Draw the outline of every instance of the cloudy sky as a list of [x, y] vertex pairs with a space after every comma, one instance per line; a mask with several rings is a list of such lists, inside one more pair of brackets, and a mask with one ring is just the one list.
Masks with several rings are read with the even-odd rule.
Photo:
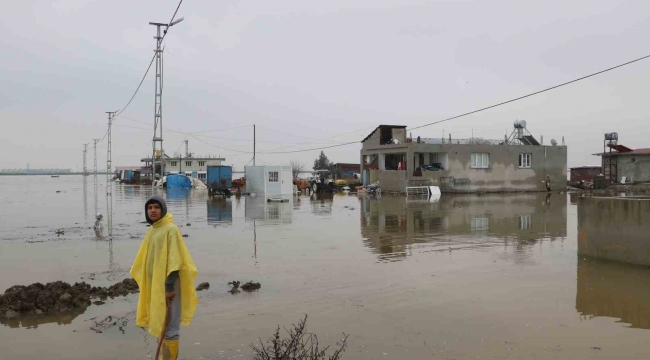
[[[252, 124], [257, 124], [258, 163], [285, 164], [294, 159], [311, 166], [319, 151], [267, 155], [263, 152], [302, 150], [361, 140], [378, 124], [421, 125], [513, 98], [649, 54], [650, 1], [418, 1], [414, 0], [244, 1], [184, 0], [179, 12], [186, 20], [170, 30], [166, 39], [163, 112], [166, 153], [174, 154], [188, 138], [191, 153], [219, 156], [240, 169], [252, 159]], [[107, 119], [105, 111], [122, 109], [133, 93], [153, 54], [155, 28], [147, 22], [169, 22], [178, 0], [0, 1], [0, 125], [0, 168], [82, 168], [82, 145], [105, 135]], [[599, 164], [599, 159], [590, 155], [602, 149], [603, 132], [618, 131], [621, 143], [633, 148], [649, 147], [647, 115], [650, 104], [650, 58], [570, 86], [450, 122], [413, 131], [413, 136], [436, 137], [451, 133], [454, 138], [480, 137], [501, 139], [516, 119], [526, 119], [531, 132], [547, 142], [564, 137], [569, 148], [569, 166]], [[131, 104], [115, 122], [113, 130], [113, 165], [138, 165], [140, 158], [151, 154], [154, 86], [152, 72]], [[359, 162], [359, 143], [325, 150], [331, 161]], [[97, 147], [100, 168], [106, 164], [106, 140]], [[88, 161], [92, 168], [92, 149]]]

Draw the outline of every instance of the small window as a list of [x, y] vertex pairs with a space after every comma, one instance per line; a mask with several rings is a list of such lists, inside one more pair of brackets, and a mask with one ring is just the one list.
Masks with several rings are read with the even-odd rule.
[[279, 180], [279, 173], [277, 172], [269, 172], [269, 182], [278, 182]]
[[201, 167], [205, 166], [205, 161], [199, 161], [198, 163], [199, 167]]
[[470, 223], [470, 227], [473, 232], [480, 232], [489, 230], [489, 218], [487, 217], [474, 217], [476, 218], [472, 218]]
[[176, 161], [171, 161], [170, 164], [171, 167], [175, 167], [178, 166], [178, 162]]
[[472, 153], [471, 156], [471, 168], [489, 168], [489, 153]]
[[519, 155], [519, 167], [522, 168], [531, 168], [532, 160], [532, 154], [528, 153], [524, 153]]
[[207, 178], [207, 174], [205, 173], [198, 173], [198, 179], [202, 180], [206, 180]]
[[186, 162], [185, 166], [189, 167], [192, 166], [192, 161], [186, 161]]

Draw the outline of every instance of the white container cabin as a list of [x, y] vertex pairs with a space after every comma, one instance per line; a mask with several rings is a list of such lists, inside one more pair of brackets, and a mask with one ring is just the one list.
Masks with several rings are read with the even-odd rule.
[[246, 190], [247, 192], [256, 194], [267, 198], [280, 197], [287, 197], [293, 195], [293, 182], [292, 167], [288, 166], [245, 166]]

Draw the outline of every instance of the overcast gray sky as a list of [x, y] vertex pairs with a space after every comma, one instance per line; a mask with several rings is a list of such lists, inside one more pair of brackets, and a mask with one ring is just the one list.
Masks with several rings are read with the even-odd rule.
[[[179, 12], [186, 20], [171, 29], [166, 39], [163, 118], [165, 130], [193, 132], [257, 124], [258, 152], [299, 150], [363, 139], [377, 124], [419, 125], [487, 106], [649, 54], [650, 1], [423, 1], [407, 0], [303, 1], [212, 1], [184, 0]], [[153, 54], [155, 28], [147, 22], [169, 22], [178, 0], [77, 0], [43, 1], [1, 1], [0, 44], [0, 168], [63, 168], [82, 169], [82, 144], [103, 136], [106, 130], [106, 111], [121, 109], [131, 97]], [[648, 125], [650, 59], [560, 89], [460, 119], [414, 131], [413, 136], [440, 137], [443, 132], [462, 139], [472, 136], [501, 139], [516, 119], [527, 119], [531, 133], [546, 140], [565, 138], [569, 149], [569, 167], [600, 163], [592, 154], [602, 150], [603, 132], [618, 131], [620, 142], [632, 148], [649, 147]], [[113, 132], [113, 165], [139, 165], [139, 159], [151, 154], [154, 86], [152, 72], [129, 108], [117, 119]], [[240, 170], [251, 158], [252, 149], [252, 127], [229, 130], [188, 136], [191, 152], [202, 155], [220, 155]], [[311, 166], [319, 151], [258, 156], [260, 163], [286, 164], [295, 159]], [[359, 162], [359, 144], [324, 150], [333, 162]], [[165, 132], [165, 152], [173, 155], [187, 135]], [[97, 150], [101, 169], [106, 163], [106, 141]], [[92, 168], [92, 150], [87, 164]]]

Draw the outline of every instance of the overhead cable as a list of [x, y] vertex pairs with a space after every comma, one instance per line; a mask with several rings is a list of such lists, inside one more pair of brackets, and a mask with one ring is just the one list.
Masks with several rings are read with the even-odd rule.
[[[119, 115], [127, 109], [139, 91], [145, 79], [148, 74], [155, 59], [156, 53], [154, 53], [145, 73], [135, 91], [131, 97], [128, 102], [122, 109], [118, 111], [116, 115]], [[165, 29], [161, 40], [165, 40], [164, 39], [167, 33], [183, 1], [184, 0], [180, 0], [180, 1], [171, 19], [168, 24], [167, 28]]]
[[[449, 121], [473, 114], [513, 102], [536, 95], [574, 83], [594, 76], [620, 68], [645, 59], [650, 58], [650, 55], [647, 55], [603, 70], [588, 75], [541, 90], [522, 96], [469, 112], [441, 120], [407, 129], [406, 131], [413, 130]], [[260, 153], [263, 154], [274, 154], [291, 153], [309, 151], [319, 150], [353, 144], [359, 142], [350, 142], [331, 146], [283, 152], [276, 152]]]
[[406, 131], [414, 130], [417, 129], [448, 121], [487, 110], [493, 108], [529, 97], [555, 89], [604, 73], [645, 59], [650, 58], [650, 54], [627, 62], [611, 67], [604, 70], [600, 71], [566, 82], [538, 91], [506, 101], [489, 106], [483, 108], [445, 119], [422, 125], [407, 129]]

